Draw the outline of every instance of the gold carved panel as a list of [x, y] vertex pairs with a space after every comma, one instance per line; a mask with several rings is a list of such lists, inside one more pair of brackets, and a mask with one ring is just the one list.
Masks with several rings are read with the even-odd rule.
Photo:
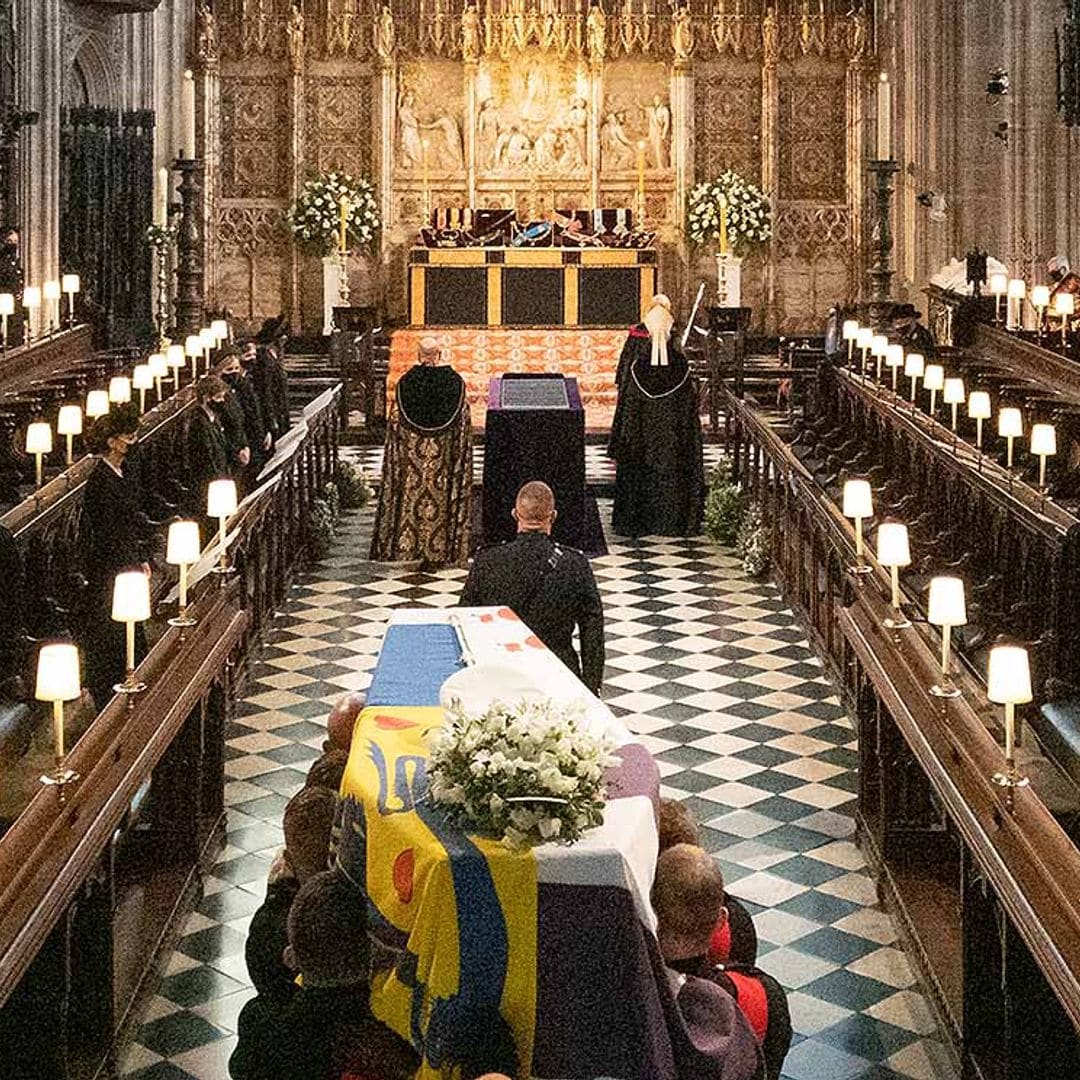
[[636, 170], [638, 141], [645, 143], [646, 169], [651, 172], [669, 173], [672, 166], [672, 118], [668, 69], [666, 64], [627, 59], [606, 65], [604, 76], [604, 101], [600, 126], [601, 167], [605, 173]]
[[423, 173], [425, 153], [429, 175], [465, 177], [465, 150], [463, 134], [464, 110], [463, 68], [460, 63], [449, 60], [430, 59], [425, 61], [404, 63], [399, 67], [393, 148], [393, 164], [396, 172], [418, 177]]
[[226, 198], [277, 197], [286, 195], [288, 179], [288, 136], [287, 83], [284, 75], [231, 75], [221, 78], [222, 195]]
[[747, 66], [734, 68], [729, 64], [707, 63], [695, 67], [694, 103], [695, 175], [697, 183], [707, 181], [729, 168], [752, 182], [761, 182], [761, 116], [762, 86], [760, 72]]
[[493, 60], [481, 64], [477, 78], [477, 111], [475, 137], [477, 177], [482, 178], [519, 179], [523, 177], [588, 177], [588, 156], [589, 84], [587, 74], [574, 63], [559, 60], [554, 54], [528, 53], [515, 63]]
[[305, 79], [306, 147], [307, 166], [309, 171], [321, 173], [337, 168], [359, 176], [370, 176], [372, 167], [372, 86], [370, 77], [362, 75], [310, 75]]
[[258, 252], [269, 254], [282, 254], [288, 250], [289, 244], [281, 210], [276, 207], [231, 205], [222, 208], [218, 215], [217, 240], [219, 251], [224, 256], [243, 255], [250, 256]]
[[779, 93], [779, 192], [782, 199], [839, 202], [846, 200], [846, 120], [845, 73], [841, 68], [827, 69], [822, 68], [809, 75], [787, 70], [781, 73]]

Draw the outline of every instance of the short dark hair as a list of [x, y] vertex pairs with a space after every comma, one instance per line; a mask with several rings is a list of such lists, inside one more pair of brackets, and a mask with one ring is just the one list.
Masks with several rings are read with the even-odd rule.
[[283, 830], [288, 861], [299, 880], [304, 881], [326, 868], [329, 855], [331, 833], [337, 806], [336, 794], [323, 787], [305, 786], [290, 799], [286, 806], [283, 817]]
[[108, 440], [117, 436], [133, 434], [138, 431], [140, 424], [140, 415], [137, 406], [132, 403], [115, 404], [109, 412], [97, 418], [89, 430], [87, 438], [87, 446], [92, 452], [105, 453], [108, 449]]
[[688, 844], [698, 846], [700, 842], [700, 836], [697, 824], [683, 802], [661, 797], [658, 818], [659, 852], [661, 853], [678, 844]]
[[219, 395], [226, 392], [228, 388], [227, 384], [218, 375], [211, 373], [200, 378], [196, 384], [196, 397], [198, 402], [202, 403], [214, 399]]
[[308, 771], [305, 786], [322, 788], [330, 791], [336, 795], [340, 790], [349, 755], [346, 751], [333, 747], [313, 762]]
[[302, 886], [292, 904], [287, 921], [287, 932], [294, 959], [302, 975], [305, 987], [350, 986], [367, 982], [369, 975], [370, 953], [367, 929], [366, 897], [338, 870], [329, 870], [315, 875]]

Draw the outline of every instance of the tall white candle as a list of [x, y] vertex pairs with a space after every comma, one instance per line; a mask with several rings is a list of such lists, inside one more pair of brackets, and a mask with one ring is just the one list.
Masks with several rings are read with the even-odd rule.
[[891, 145], [891, 87], [887, 73], [882, 72], [879, 78], [877, 96], [877, 140], [876, 151], [878, 160], [890, 160], [892, 156]]
[[186, 70], [181, 80], [181, 133], [183, 141], [183, 158], [192, 159], [196, 156], [196, 124], [195, 83], [193, 71]]
[[154, 210], [154, 224], [162, 228], [166, 228], [168, 223], [168, 209], [170, 181], [170, 171], [163, 165], [158, 171], [156, 196]]

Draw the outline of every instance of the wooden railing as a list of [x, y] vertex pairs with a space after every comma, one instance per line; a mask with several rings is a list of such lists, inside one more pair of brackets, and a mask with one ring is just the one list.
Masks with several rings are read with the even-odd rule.
[[[209, 574], [193, 586], [192, 612], [199, 622], [183, 636], [178, 628], [165, 628], [136, 672], [149, 689], [129, 702], [116, 696], [70, 748], [63, 765], [79, 776], [62, 790], [41, 784], [0, 840], [0, 1060], [13, 1075], [92, 1077], [112, 1053], [113, 1042], [158, 950], [198, 889], [200, 863], [219, 842], [223, 811], [225, 726], [245, 677], [245, 663], [281, 601], [306, 547], [311, 506], [332, 477], [336, 462], [340, 387], [332, 388], [307, 406], [262, 487], [231, 522], [229, 556], [239, 571], [231, 579]], [[59, 513], [62, 501], [78, 502], [78, 484], [45, 511]], [[23, 531], [48, 527], [44, 518], [34, 518]], [[20, 782], [33, 789], [36, 777], [20, 776]], [[3, 782], [11, 782], [17, 771], [6, 767]]]
[[[735, 467], [750, 497], [762, 504], [769, 530], [772, 569], [836, 677], [856, 725], [859, 747], [859, 841], [913, 948], [920, 970], [963, 1056], [965, 1077], [1066, 1076], [1080, 1068], [1080, 894], [1080, 852], [1077, 848], [1080, 793], [1066, 775], [1027, 737], [1021, 767], [1032, 783], [1026, 788], [1004, 789], [992, 779], [1004, 767], [999, 721], [977, 670], [965, 665], [957, 675], [962, 697], [944, 701], [928, 692], [940, 675], [938, 635], [917, 618], [917, 597], [905, 597], [916, 624], [900, 632], [882, 626], [890, 611], [886, 573], [868, 553], [871, 575], [852, 575], [848, 569], [855, 561], [854, 532], [830, 497], [765, 416], [727, 392], [724, 405], [733, 418]], [[1042, 528], [1060, 539], [1060, 527], [1044, 520]]]

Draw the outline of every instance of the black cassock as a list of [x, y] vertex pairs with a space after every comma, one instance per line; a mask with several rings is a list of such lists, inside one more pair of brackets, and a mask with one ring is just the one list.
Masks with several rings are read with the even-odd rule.
[[617, 378], [618, 397], [608, 451], [616, 463], [616, 486], [613, 513], [613, 530], [624, 535], [689, 536], [700, 532], [704, 503], [705, 484], [697, 383], [673, 340], [668, 343], [668, 365], [651, 366], [651, 340], [643, 325], [632, 329], [621, 354]]
[[206, 499], [209, 483], [215, 479], [233, 477], [228, 437], [221, 421], [216, 415], [210, 416], [200, 404], [191, 411], [187, 437], [189, 501], [188, 510], [206, 520]]
[[[111, 619], [113, 582], [118, 572], [138, 566], [149, 559], [152, 540], [152, 527], [143, 511], [140, 488], [126, 471], [121, 477], [103, 460], [99, 460], [86, 485], [83, 498], [81, 539], [86, 557], [87, 588], [83, 622], [83, 651], [86, 670], [85, 682], [99, 711], [112, 696], [112, 687], [125, 676], [125, 627]], [[141, 624], [136, 625], [136, 663], [145, 653], [145, 638]]]
[[282, 363], [271, 348], [261, 347], [250, 371], [253, 385], [258, 395], [263, 419], [275, 442], [290, 429], [290, 416], [287, 377]]

